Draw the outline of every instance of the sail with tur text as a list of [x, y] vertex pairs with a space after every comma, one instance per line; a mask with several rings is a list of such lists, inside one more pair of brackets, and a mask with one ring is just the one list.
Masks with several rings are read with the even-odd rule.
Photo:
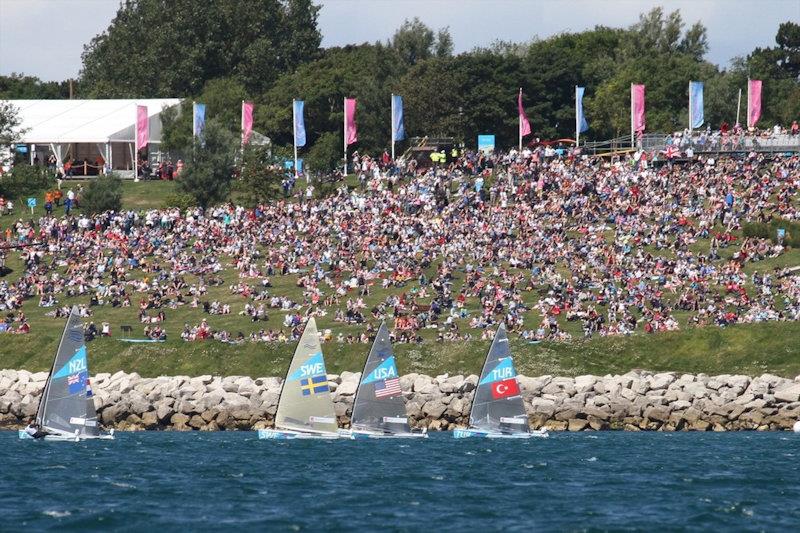
[[514, 433], [530, 433], [528, 419], [518, 383], [517, 376], [509, 346], [509, 342], [505, 326], [500, 324], [486, 358], [475, 393], [473, 404], [470, 414], [470, 426], [488, 432], [509, 434]]

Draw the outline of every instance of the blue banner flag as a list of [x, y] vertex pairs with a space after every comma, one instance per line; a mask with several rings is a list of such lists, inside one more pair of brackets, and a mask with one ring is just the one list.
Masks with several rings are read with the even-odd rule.
[[201, 142], [203, 138], [203, 134], [205, 127], [205, 116], [206, 104], [194, 103], [193, 108], [193, 136], [201, 140]]
[[689, 91], [690, 113], [690, 125], [692, 129], [701, 128], [704, 122], [704, 104], [703, 99], [704, 83], [702, 82], [690, 81]]
[[304, 101], [300, 100], [293, 100], [294, 130], [294, 138], [295, 146], [300, 147], [305, 146], [306, 142], [306, 132], [304, 122]]
[[589, 129], [588, 123], [584, 115], [583, 108], [583, 98], [585, 90], [585, 87], [576, 87], [576, 115], [577, 119], [578, 131], [582, 133]]
[[394, 141], [397, 141], [405, 139], [406, 135], [404, 127], [404, 119], [403, 100], [401, 95], [392, 95], [392, 128]]

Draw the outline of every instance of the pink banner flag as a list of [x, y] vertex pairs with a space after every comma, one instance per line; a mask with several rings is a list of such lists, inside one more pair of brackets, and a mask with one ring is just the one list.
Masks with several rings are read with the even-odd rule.
[[136, 133], [135, 137], [136, 139], [136, 152], [148, 146], [149, 141], [149, 120], [147, 106], [137, 106]]
[[242, 127], [242, 144], [247, 144], [252, 134], [253, 128], [253, 118], [254, 106], [253, 102], [242, 101], [242, 119], [241, 123]]
[[645, 131], [646, 126], [645, 115], [645, 85], [637, 85], [635, 84], [631, 86], [631, 102], [632, 124], [632, 128], [635, 133], [640, 134]]
[[762, 92], [762, 80], [748, 80], [748, 103], [747, 124], [748, 128], [755, 127], [761, 116]]
[[526, 116], [522, 100], [523, 93], [521, 88], [518, 97], [519, 130], [519, 134], [520, 138], [530, 134], [531, 132], [531, 126], [529, 121]]
[[349, 98], [345, 98], [344, 105], [345, 120], [344, 121], [345, 129], [344, 133], [345, 139], [345, 144], [349, 146], [349, 145], [357, 142], [358, 138], [356, 120], [356, 99]]

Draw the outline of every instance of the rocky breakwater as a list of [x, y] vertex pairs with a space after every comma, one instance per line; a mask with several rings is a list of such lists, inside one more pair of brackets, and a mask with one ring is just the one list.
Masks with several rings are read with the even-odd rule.
[[[789, 429], [800, 417], [800, 377], [792, 380], [768, 374], [757, 377], [633, 371], [623, 375], [563, 377], [518, 377], [532, 427], [574, 431], [615, 429], [676, 431], [773, 430]], [[243, 430], [270, 427], [273, 423], [282, 382], [281, 378], [219, 377], [215, 376], [143, 378], [135, 373], [118, 372], [114, 374], [97, 374], [92, 381], [98, 415], [103, 426], [126, 430], [160, 429], [179, 430]], [[409, 373], [401, 378], [411, 426], [445, 430], [466, 426], [478, 376], [429, 376]], [[32, 373], [22, 370], [1, 370], [0, 375], [0, 427], [11, 428], [21, 427], [35, 415], [48, 373]], [[329, 376], [337, 416], [342, 427], [347, 427], [360, 374], [345, 372]]]

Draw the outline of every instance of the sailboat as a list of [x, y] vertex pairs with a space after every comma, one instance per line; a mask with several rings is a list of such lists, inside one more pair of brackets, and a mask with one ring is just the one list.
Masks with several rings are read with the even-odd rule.
[[[46, 434], [43, 439], [49, 441], [76, 441], [96, 439], [113, 439], [114, 430], [107, 434], [99, 432], [95, 406], [90, 384], [87, 354], [82, 323], [77, 307], [73, 306], [64, 329], [53, 364], [41, 397], [35, 420], [38, 427]], [[33, 439], [31, 435], [24, 430], [19, 430], [20, 439]]]
[[340, 438], [334, 407], [330, 392], [329, 384], [315, 319], [311, 317], [308, 321], [294, 353], [292, 360], [282, 387], [275, 419], [275, 428], [258, 430], [258, 439], [295, 439], [299, 438], [332, 439]]
[[382, 322], [367, 358], [356, 394], [351, 421], [351, 428], [349, 432], [354, 438], [423, 438], [427, 437], [426, 431], [412, 431], [408, 423], [405, 407], [405, 403], [400, 386], [400, 381], [390, 340], [388, 327]]
[[480, 437], [491, 438], [517, 438], [548, 437], [546, 429], [531, 431], [528, 424], [528, 419], [517, 379], [505, 326], [500, 324], [486, 358], [474, 397], [473, 404], [470, 413], [470, 425], [468, 429], [455, 429], [452, 434], [456, 438]]

